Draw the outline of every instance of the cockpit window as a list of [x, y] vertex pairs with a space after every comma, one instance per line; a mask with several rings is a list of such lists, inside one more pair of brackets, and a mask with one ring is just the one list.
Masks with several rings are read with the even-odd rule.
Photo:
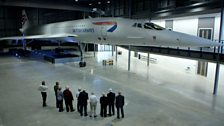
[[136, 27], [137, 25], [137, 23], [135, 23], [131, 26]]
[[142, 24], [140, 23], [138, 23], [137, 26], [138, 28], [142, 28]]
[[162, 27], [153, 23], [145, 23], [144, 26], [145, 29], [152, 29], [159, 30], [163, 30], [166, 29]]
[[150, 25], [148, 24], [150, 23], [145, 23], [144, 26], [145, 29], [155, 29]]

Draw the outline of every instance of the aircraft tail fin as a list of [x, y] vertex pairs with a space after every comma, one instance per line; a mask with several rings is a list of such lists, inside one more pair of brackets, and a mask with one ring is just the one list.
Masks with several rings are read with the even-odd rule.
[[22, 10], [22, 21], [21, 19], [22, 23], [21, 21], [22, 25], [22, 28], [19, 29], [23, 34], [29, 26], [29, 21], [26, 13], [25, 10]]

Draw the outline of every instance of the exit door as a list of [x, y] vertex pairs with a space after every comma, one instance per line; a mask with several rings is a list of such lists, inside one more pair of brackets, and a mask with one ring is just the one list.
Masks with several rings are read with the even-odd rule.
[[212, 40], [212, 36], [213, 32], [212, 34], [213, 30], [212, 28], [200, 28], [199, 31], [199, 37], [205, 38], [211, 40]]

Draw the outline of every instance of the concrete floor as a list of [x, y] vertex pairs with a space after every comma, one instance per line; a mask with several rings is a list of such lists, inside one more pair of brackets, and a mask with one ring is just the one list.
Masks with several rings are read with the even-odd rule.
[[[101, 52], [95, 57], [86, 55], [87, 67], [83, 68], [79, 68], [78, 64], [74, 63], [53, 65], [47, 62], [25, 59], [18, 59], [14, 57], [0, 57], [0, 126], [69, 126], [73, 125], [86, 126], [110, 126], [110, 124], [117, 126], [224, 126], [224, 106], [223, 95], [213, 96], [210, 92], [206, 92], [202, 83], [207, 83], [206, 79], [199, 76], [179, 73], [174, 70], [170, 71], [156, 64], [150, 64], [149, 68], [144, 63], [132, 58], [131, 71], [127, 72], [127, 57], [124, 55], [118, 55], [118, 62], [111, 66], [102, 66], [102, 59], [113, 58], [110, 53]], [[55, 107], [55, 100], [53, 88], [56, 81], [60, 82], [63, 88], [69, 84], [74, 95], [78, 87], [85, 88], [89, 94], [94, 91], [99, 98], [102, 92], [104, 92], [111, 88], [116, 92], [121, 90], [125, 98], [126, 103], [124, 108], [125, 114], [125, 118], [119, 120], [114, 117], [92, 119], [88, 117], [80, 117], [77, 112], [69, 113], [65, 112], [59, 113]], [[41, 97], [40, 93], [37, 89], [43, 79], [49, 87], [48, 94], [48, 107], [42, 109], [41, 102]], [[96, 110], [99, 115], [99, 103]], [[73, 103], [75, 107], [76, 102]]]

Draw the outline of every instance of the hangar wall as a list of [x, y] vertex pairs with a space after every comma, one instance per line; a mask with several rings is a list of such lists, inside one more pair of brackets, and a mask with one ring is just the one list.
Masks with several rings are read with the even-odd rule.
[[219, 33], [220, 19], [220, 13], [213, 13], [215, 14], [201, 15], [193, 16], [178, 18], [167, 19], [157, 20], [153, 20], [151, 21], [163, 27], [165, 27], [165, 21], [168, 20], [173, 20], [173, 31], [176, 31], [185, 33], [197, 36], [198, 34], [198, 26], [199, 18], [212, 17], [214, 17], [215, 21], [214, 22], [214, 37], [213, 35], [214, 40], [218, 40]]
[[[184, 59], [180, 58], [163, 56], [150, 54], [150, 58], [154, 58], [157, 59], [158, 63], [166, 69], [170, 69], [170, 71], [175, 71], [177, 72], [190, 74], [198, 77], [205, 81], [205, 85], [204, 93], [212, 93], [213, 91], [214, 82], [216, 65], [215, 63], [208, 62], [207, 76], [206, 77], [200, 76], [202, 75], [197, 75], [197, 70], [198, 62], [199, 61], [195, 60]], [[199, 22], [199, 18], [210, 17], [214, 17], [214, 34], [213, 39], [218, 41], [220, 22], [220, 13], [216, 13], [212, 14], [202, 15], [193, 16], [178, 18], [155, 20], [151, 21], [163, 27], [165, 27], [166, 23], [166, 20], [173, 20], [173, 31], [176, 31], [185, 33], [190, 34], [196, 36], [198, 35]], [[224, 95], [224, 79], [221, 77], [224, 76], [224, 66], [222, 65], [221, 64], [220, 70], [220, 74], [218, 91], [218, 95]], [[138, 53], [140, 54], [146, 57], [147, 57], [147, 53]], [[187, 67], [191, 68], [189, 69], [191, 70], [186, 71]], [[189, 87], [192, 88], [194, 87]]]
[[[171, 72], [181, 73], [186, 75], [186, 77], [190, 76], [194, 78], [195, 77], [199, 78], [199, 84], [189, 85], [188, 87], [186, 84], [186, 88], [190, 90], [198, 90], [201, 88], [197, 88], [201, 85], [203, 88], [198, 92], [204, 93], [208, 93], [212, 94], [213, 90], [215, 74], [216, 64], [214, 63], [208, 62], [207, 76], [205, 77], [197, 74], [198, 61], [196, 60], [185, 59], [181, 58], [162, 56], [158, 55], [150, 54], [150, 58], [156, 59], [158, 64], [158, 66], [162, 67], [162, 69], [167, 70]], [[214, 40], [218, 40], [219, 35], [220, 21], [220, 13], [215, 13], [211, 14], [199, 15], [194, 16], [190, 16], [178, 18], [172, 18], [157, 20], [153, 20], [151, 21], [163, 27], [167, 26], [166, 25], [166, 21], [168, 20], [172, 20], [173, 22], [172, 27], [173, 25], [173, 31], [176, 31], [185, 33], [190, 34], [196, 36], [198, 35], [198, 28], [205, 28], [209, 27], [214, 28], [213, 38]], [[222, 76], [224, 76], [224, 66], [222, 65], [221, 64], [220, 70], [220, 74], [218, 91], [218, 95], [224, 95], [224, 79], [222, 79]], [[201, 19], [207, 18], [209, 17], [214, 18], [214, 22], [213, 26], [211, 23], [201, 21]], [[137, 53], [142, 55], [146, 58], [147, 57], [147, 53]], [[130, 56], [134, 57], [134, 52], [132, 52]], [[146, 65], [147, 64], [145, 59], [144, 61]], [[203, 24], [198, 24], [202, 22]], [[190, 68], [190, 70], [187, 69]], [[149, 69], [150, 71], [150, 66]]]
[[1, 6], [0, 9], [0, 37], [11, 36], [21, 35], [19, 28], [21, 28], [22, 10], [25, 10], [27, 14], [28, 18], [32, 24], [33, 25], [38, 25], [55, 22], [71, 20], [79, 19], [83, 18], [83, 13], [81, 12], [56, 10], [48, 9], [27, 8], [17, 7], [7, 7]]
[[3, 36], [11, 36], [19, 34], [19, 30], [18, 30], [21, 26], [20, 22], [17, 20], [22, 18], [19, 17], [21, 17], [21, 13], [19, 13], [19, 9], [18, 8], [8, 7], [1, 7], [0, 10], [0, 37]]

